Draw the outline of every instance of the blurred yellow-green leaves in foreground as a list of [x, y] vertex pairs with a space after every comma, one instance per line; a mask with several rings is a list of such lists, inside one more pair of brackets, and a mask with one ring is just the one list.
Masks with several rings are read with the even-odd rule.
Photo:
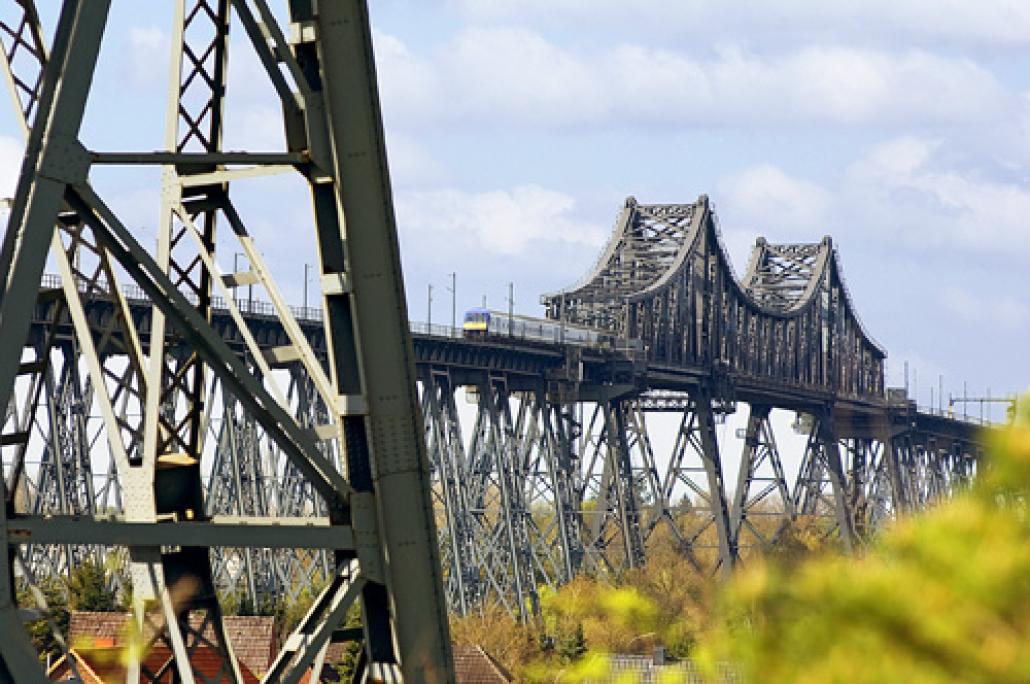
[[862, 683], [985, 683], [1030, 682], [1030, 518], [1026, 507], [1030, 489], [1030, 400], [1023, 398], [1013, 425], [987, 435], [987, 457], [981, 464], [975, 485], [968, 491], [923, 513], [892, 525], [856, 557], [823, 554], [790, 567], [757, 561], [740, 571], [723, 594], [715, 610], [716, 625], [695, 654], [705, 666], [728, 661], [745, 682]]

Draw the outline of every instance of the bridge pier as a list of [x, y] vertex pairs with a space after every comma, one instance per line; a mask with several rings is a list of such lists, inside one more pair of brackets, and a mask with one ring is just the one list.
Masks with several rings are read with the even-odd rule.
[[[553, 372], [527, 366], [486, 371], [469, 355], [475, 342], [443, 340], [459, 355], [446, 364], [427, 360], [419, 363], [420, 406], [432, 469], [433, 493], [447, 600], [452, 611], [467, 615], [494, 603], [527, 620], [533, 619], [539, 586], [559, 586], [583, 571], [613, 575], [645, 563], [656, 535], [667, 535], [701, 572], [712, 573], [732, 567], [742, 555], [774, 547], [798, 516], [812, 516], [840, 535], [842, 508], [853, 543], [904, 510], [917, 510], [967, 482], [976, 461], [969, 439], [949, 436], [918, 418], [867, 420], [814, 410], [804, 453], [782, 454], [771, 423], [773, 402], [750, 402], [741, 460], [732, 492], [726, 488], [722, 450], [715, 429], [727, 404], [702, 392], [642, 392], [619, 384], [615, 398], [603, 395], [604, 383], [557, 381]], [[210, 515], [318, 516], [325, 504], [260, 424], [212, 377], [207, 388], [202, 424], [213, 465], [206, 487], [206, 507]], [[219, 590], [240, 594], [256, 604], [284, 594], [290, 596], [329, 571], [327, 551], [213, 549], [211, 558], [213, 579]], [[13, 434], [29, 415], [33, 429], [57, 437], [62, 473], [77, 473], [71, 413], [56, 409], [74, 398], [85, 407], [84, 425], [97, 425], [98, 399], [90, 397], [92, 376], [69, 370], [82, 362], [82, 350], [51, 351], [50, 370], [39, 375], [40, 398], [31, 406], [9, 406], [5, 434]], [[317, 437], [328, 422], [327, 407], [303, 363], [276, 363], [267, 382], [288, 382], [285, 395], [298, 423]], [[99, 363], [115, 399], [115, 418], [127, 431], [126, 452], [139, 453], [131, 416], [140, 391], [116, 337], [109, 335]], [[21, 482], [40, 514], [69, 511], [73, 498], [60, 496], [56, 471], [43, 469]], [[109, 467], [94, 489], [94, 510], [119, 510], [122, 479]], [[68, 571], [66, 550], [39, 546], [26, 558], [37, 575]], [[672, 438], [655, 440], [660, 415], [677, 417]], [[787, 483], [784, 461], [792, 456], [802, 462], [797, 482]], [[338, 459], [333, 440], [318, 442], [326, 459]], [[103, 437], [96, 427], [88, 435], [91, 445]], [[668, 453], [655, 447], [671, 440]], [[36, 487], [55, 494], [35, 495]]]
[[[750, 406], [732, 512], [732, 530], [734, 543], [739, 552], [741, 546], [757, 546], [762, 552], [771, 549], [781, 535], [793, 522], [796, 517], [794, 504], [773, 430], [769, 419], [772, 407], [766, 404], [755, 404]], [[780, 520], [772, 533], [764, 533], [750, 520], [756, 517], [771, 517]]]

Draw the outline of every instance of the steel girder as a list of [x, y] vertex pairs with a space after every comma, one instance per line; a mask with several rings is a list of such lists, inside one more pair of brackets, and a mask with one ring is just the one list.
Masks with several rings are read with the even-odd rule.
[[616, 222], [612, 236], [592, 271], [576, 285], [558, 292], [543, 295], [540, 302], [546, 305], [548, 317], [572, 323], [621, 332], [626, 330], [625, 298], [648, 287], [671, 268], [696, 230], [701, 204], [667, 205], [641, 205], [632, 197], [628, 197]]
[[[216, 379], [211, 386], [209, 406], [221, 405], [221, 411], [209, 416], [207, 429], [215, 443], [212, 466], [206, 490], [208, 515], [292, 519], [326, 519], [327, 513], [325, 502], [275, 443], [230, 393], [221, 390], [221, 383]], [[220, 547], [212, 550], [212, 567], [215, 584], [220, 592], [245, 597], [253, 607], [267, 609], [280, 600], [295, 601], [306, 588], [323, 583], [331, 574], [331, 559], [324, 550], [287, 549], [281, 550]], [[328, 422], [328, 409], [299, 364], [290, 364], [287, 398], [300, 425], [311, 431]], [[339, 457], [334, 452], [335, 443], [330, 440], [319, 443], [325, 459], [335, 462]]]
[[829, 238], [813, 245], [771, 245], [759, 239], [743, 282], [738, 282], [727, 259], [714, 213], [704, 195], [693, 205], [642, 205], [627, 200], [608, 245], [598, 263], [579, 285], [542, 297], [549, 317], [608, 329], [628, 340], [638, 340], [645, 348], [648, 361], [656, 365], [698, 369], [709, 374], [724, 374], [736, 380], [756, 379], [781, 386], [788, 391], [813, 390], [840, 397], [882, 401], [884, 351], [864, 329], [849, 296], [835, 248]]
[[534, 390], [508, 391], [502, 378], [483, 375], [481, 381], [466, 387], [475, 403], [471, 435], [465, 438], [455, 393], [460, 390], [447, 373], [425, 369], [421, 377], [424, 417], [434, 472], [436, 501], [445, 576], [452, 609], [462, 614], [490, 603], [499, 604], [526, 620], [535, 612], [537, 585], [557, 586], [581, 572], [615, 575], [645, 563], [647, 540], [658, 528], [667, 529], [680, 549], [704, 572], [733, 567], [736, 551], [714, 426], [716, 421], [711, 400], [701, 393], [688, 399], [673, 454], [656, 456], [648, 431], [646, 411], [638, 401], [617, 398], [581, 403], [543, 385]]
[[477, 383], [466, 388], [476, 403], [476, 417], [466, 446], [454, 394], [457, 389], [446, 373], [423, 372], [422, 386], [424, 417], [433, 462], [445, 576], [452, 610], [464, 614], [487, 603], [499, 603], [525, 621], [539, 611], [537, 588], [542, 585], [554, 586], [570, 580], [579, 568], [583, 554], [573, 497], [566, 419], [541, 390], [510, 392], [503, 379], [483, 374]]
[[[537, 585], [557, 586], [582, 572], [618, 573], [645, 560], [655, 533], [668, 534], [702, 572], [718, 567], [718, 540], [695, 401], [689, 393], [654, 392], [618, 401], [624, 435], [609, 451], [605, 410], [611, 423], [621, 420], [601, 403], [576, 403], [576, 394], [540, 379], [533, 390], [510, 390], [512, 381], [525, 388], [521, 374], [458, 372], [456, 380], [450, 371], [423, 363], [419, 375], [426, 440], [430, 450], [441, 554], [449, 605], [462, 615], [495, 603], [529, 618]], [[324, 518], [324, 503], [277, 446], [231, 395], [222, 392], [217, 378], [212, 381], [205, 423], [214, 460], [206, 495], [210, 514], [223, 518], [242, 514]], [[773, 548], [797, 518], [794, 499], [809, 501], [805, 514], [831, 535], [837, 527], [834, 496], [817, 430], [794, 493], [786, 480], [767, 404], [752, 405], [736, 487], [728, 492], [731, 541], [740, 555]], [[962, 442], [950, 443], [931, 468], [934, 442], [928, 434], [903, 429], [881, 439], [846, 437], [837, 440], [856, 539], [865, 537], [903, 509], [897, 500], [912, 501], [911, 509], [929, 504], [931, 487], [959, 487], [974, 460]], [[221, 591], [241, 593], [257, 605], [328, 575], [327, 551], [215, 549], [211, 560], [215, 582]], [[312, 427], [326, 423], [326, 407], [300, 364], [290, 363], [276, 373], [289, 375], [288, 399], [301, 424]], [[656, 453], [652, 443], [653, 423], [658, 414], [679, 414], [676, 444], [668, 454]], [[513, 560], [532, 560], [519, 594], [512, 572]], [[52, 561], [33, 552], [27, 555], [36, 574], [53, 573]], [[525, 541], [513, 554], [507, 531], [522, 527]], [[498, 463], [518, 500], [503, 499]], [[637, 539], [623, 533], [623, 521], [640, 521]], [[49, 416], [44, 401], [35, 420], [46, 433]], [[488, 376], [493, 398], [485, 404], [479, 389]], [[490, 413], [489, 404], [508, 407], [509, 420]], [[471, 487], [488, 502], [477, 507], [468, 502]], [[470, 386], [475, 404], [463, 412], [463, 394]], [[713, 402], [713, 425], [726, 404]], [[481, 436], [472, 453], [468, 437], [476, 432]], [[31, 490], [38, 486], [36, 477], [26, 480]], [[894, 481], [912, 488], [902, 492]], [[519, 456], [510, 458], [513, 443]], [[507, 438], [490, 440], [498, 432]]]
[[[337, 630], [351, 605], [361, 600], [364, 673], [423, 681], [450, 681], [450, 658], [429, 496], [428, 467], [419, 434], [413, 372], [372, 61], [367, 10], [359, 0], [319, 6], [299, 0], [288, 3], [295, 34], [291, 43], [263, 0], [181, 0], [177, 2], [166, 152], [97, 154], [82, 147], [78, 133], [105, 29], [109, 2], [63, 3], [52, 46], [43, 46], [36, 11], [29, 0], [9, 4], [17, 18], [3, 22], [7, 74], [28, 134], [25, 160], [0, 258], [5, 279], [0, 294], [0, 397], [8, 408], [4, 427], [5, 505], [0, 521], [12, 553], [0, 555], [0, 622], [9, 638], [0, 645], [0, 679], [43, 677], [21, 633], [14, 595], [15, 569], [24, 543], [126, 545], [131, 554], [138, 628], [146, 621], [174, 655], [167, 665], [184, 681], [194, 681], [189, 654], [203, 642], [223, 658], [218, 681], [240, 681], [240, 674], [222, 626], [209, 549], [213, 547], [283, 547], [295, 544], [333, 550], [330, 582], [264, 679], [296, 682], [335, 636], [356, 637]], [[83, 363], [103, 425], [105, 456], [114, 469], [124, 515], [116, 519], [80, 517], [46, 528], [25, 509], [26, 456], [34, 438], [29, 429], [44, 393], [54, 337], [23, 354], [48, 252], [60, 269], [61, 302], [50, 307], [53, 329], [70, 319], [76, 343], [75, 364]], [[228, 195], [230, 180], [293, 169], [302, 172], [313, 196], [329, 363], [322, 367], [282, 298]], [[245, 521], [264, 505], [252, 482], [233, 481], [245, 515], [228, 522], [213, 516], [200, 475], [207, 448], [210, 378], [220, 379], [225, 411], [221, 471], [257, 472], [257, 424], [326, 504], [328, 540], [292, 536], [288, 519], [258, 530]], [[221, 144], [230, 4], [245, 29], [284, 107], [287, 152], [223, 154]], [[162, 225], [156, 258], [140, 245], [88, 183], [89, 168], [96, 164], [160, 164], [164, 171]], [[250, 359], [240, 359], [211, 325], [213, 299], [246, 282], [263, 286], [290, 344], [263, 351], [235, 303], [227, 306]], [[298, 418], [271, 373], [271, 366], [290, 359], [301, 364], [328, 409], [317, 426]], [[146, 355], [118, 281], [128, 276], [154, 304]], [[248, 271], [222, 275], [215, 259], [216, 225], [226, 224], [248, 257]], [[83, 442], [66, 427], [74, 412], [49, 421], [60, 445], [59, 489]], [[84, 312], [83, 295], [103, 289], [116, 303], [116, 314], [98, 329]], [[336, 456], [319, 445], [328, 438], [342, 444]], [[202, 628], [191, 628], [188, 616], [202, 611]], [[137, 660], [128, 676], [161, 674], [141, 671]], [[216, 480], [214, 508], [226, 481]], [[232, 171], [229, 164], [251, 165], [251, 170]], [[61, 505], [78, 500], [65, 490]], [[168, 343], [166, 328], [179, 335]]]
[[[310, 179], [317, 175], [298, 152], [311, 144], [293, 128], [288, 152], [244, 157], [220, 153], [220, 103], [224, 88], [225, 2], [194, 2], [182, 7], [177, 54], [181, 70], [166, 155], [94, 155], [98, 161], [180, 162], [166, 177], [163, 246], [153, 267], [79, 175], [72, 180], [50, 247], [61, 273], [34, 304], [46, 313], [14, 374], [22, 390], [10, 393], [1, 444], [16, 455], [5, 461], [8, 498], [21, 513], [31, 498], [40, 512], [150, 510], [148, 501], [121, 503], [127, 482], [120, 474], [178, 453], [215, 462], [207, 483], [188, 475], [191, 500], [212, 522], [186, 526], [202, 543], [192, 558], [156, 558], [146, 550], [146, 521], [82, 522], [78, 540], [133, 539], [137, 567], [148, 574], [188, 569], [212, 589], [243, 590], [251, 600], [322, 576], [335, 577], [316, 614], [301, 629], [321, 640], [354, 596], [364, 595], [372, 655], [390, 657], [383, 617], [391, 612], [378, 577], [351, 578], [356, 538], [345, 530], [332, 487], [341, 427], [348, 445], [346, 470], [372, 490], [363, 451], [367, 405], [349, 328], [347, 258], [333, 238], [341, 233], [322, 175], [312, 181], [321, 239], [328, 328], [317, 347], [283, 302], [228, 195], [228, 183], [239, 177], [224, 164], [250, 161], [266, 172], [299, 165]], [[447, 601], [462, 614], [493, 600], [526, 619], [535, 611], [537, 586], [565, 583], [581, 570], [616, 573], [646, 561], [648, 542], [657, 529], [668, 529], [699, 569], [731, 568], [740, 548], [771, 543], [797, 515], [826, 515], [847, 539], [858, 538], [900, 510], [924, 506], [965, 483], [976, 464], [967, 444], [938, 445], [917, 429], [876, 439], [834, 436], [832, 411], [820, 413], [793, 493], [789, 492], [764, 403], [753, 406], [737, 488], [729, 502], [714, 428], [719, 410], [735, 401], [732, 382], [666, 395], [614, 396], [584, 405], [550, 382], [569, 355], [546, 349], [507, 350], [448, 339], [470, 366], [455, 373], [432, 364], [454, 357], [435, 340], [422, 340], [422, 347], [441, 356], [421, 363], [422, 411], [431, 460]], [[882, 355], [855, 317], [832, 245], [758, 245], [742, 286], [732, 276], [707, 199], [691, 205], [645, 206], [628, 201], [602, 262], [582, 286], [549, 297], [550, 315], [641, 336], [659, 367], [703, 368], [709, 376], [768, 380], [807, 402], [812, 393], [874, 401], [882, 390]], [[268, 27], [262, 2], [233, 2], [267, 66], [284, 54], [287, 74], [270, 75], [280, 95], [295, 87], [312, 103], [327, 95], [299, 68], [321, 59], [304, 22], [293, 54]], [[31, 4], [22, 2], [20, 20], [3, 24], [9, 78], [28, 127], [46, 94], [40, 74], [11, 56], [29, 54], [40, 68], [46, 57]], [[262, 550], [244, 548], [266, 530], [238, 519], [313, 517], [346, 541], [308, 537], [306, 552], [283, 548], [278, 535]], [[86, 433], [110, 441], [106, 478], [90, 497], [71, 495], [91, 485], [80, 462]], [[668, 458], [654, 453], [646, 415], [658, 410], [682, 412], [675, 448]], [[250, 283], [266, 289], [276, 329], [268, 338], [230, 290]], [[250, 261], [245, 272], [220, 274], [214, 258], [215, 228], [227, 225]], [[46, 468], [25, 471], [32, 430], [52, 438]], [[467, 385], [476, 388], [476, 426], [462, 431], [455, 394]], [[26, 555], [26, 570], [61, 571], [70, 553], [38, 557], [39, 540]], [[182, 655], [199, 636], [174, 627], [176, 606], [171, 607], [165, 636]], [[138, 335], [142, 294], [161, 302], [145, 319], [159, 353], [146, 356], [150, 341]], [[50, 539], [33, 518], [14, 517], [8, 532]], [[73, 365], [61, 360], [58, 330], [74, 331]], [[117, 282], [127, 270], [145, 291], [131, 302]], [[765, 507], [781, 519], [767, 537], [755, 522]], [[114, 300], [110, 315], [91, 311], [95, 298]], [[306, 119], [291, 96], [284, 104], [292, 121]], [[96, 417], [97, 432], [82, 431], [83, 409]], [[42, 156], [42, 139], [33, 128], [28, 150]], [[312, 649], [297, 656], [294, 669], [319, 656]], [[317, 173], [345, 162], [316, 159]], [[352, 194], [346, 206], [376, 213]], [[198, 602], [217, 624], [217, 604]], [[215, 543], [219, 535], [238, 540], [237, 548]], [[50, 406], [92, 406], [55, 414]], [[281, 391], [283, 368], [289, 367], [289, 389]], [[151, 488], [130, 483], [131, 498]], [[170, 547], [192, 537], [170, 535]], [[184, 458], [170, 470], [194, 467]]]

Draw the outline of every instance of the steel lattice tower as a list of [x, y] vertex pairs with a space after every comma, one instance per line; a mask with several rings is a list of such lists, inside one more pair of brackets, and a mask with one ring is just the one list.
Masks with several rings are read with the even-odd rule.
[[[428, 463], [421, 430], [367, 11], [363, 0], [288, 1], [289, 26], [282, 26], [264, 0], [176, 0], [173, 33], [173, 70], [163, 151], [150, 153], [88, 151], [80, 141], [80, 130], [108, 20], [110, 0], [64, 1], [52, 43], [46, 46], [32, 0], [8, 2], [2, 20], [6, 71], [27, 133], [26, 153], [0, 256], [0, 398], [7, 409], [3, 425], [4, 507], [0, 520], [9, 552], [0, 556], [0, 681], [44, 679], [20, 622], [14, 584], [32, 581], [27, 549], [64, 547], [68, 564], [82, 544], [128, 549], [137, 627], [149, 642], [167, 644], [173, 657], [155, 673], [133, 661], [129, 676], [156, 678], [171, 667], [182, 682], [195, 682], [189, 655], [203, 644], [223, 660], [218, 681], [240, 682], [240, 672], [223, 628], [212, 559], [223, 572], [225, 546], [239, 551], [237, 563], [256, 564], [274, 549], [302, 549], [330, 560], [330, 581], [284, 646], [264, 680], [295, 682], [314, 664], [319, 667], [329, 641], [360, 641], [362, 672], [391, 681], [451, 681], [450, 651], [430, 492]], [[323, 365], [280, 293], [229, 190], [248, 177], [297, 172], [312, 197], [327, 358]], [[279, 99], [287, 148], [270, 152], [225, 152], [222, 148], [230, 13], [243, 27]], [[141, 244], [89, 182], [90, 168], [97, 165], [153, 165], [162, 169], [161, 222], [156, 252]], [[61, 435], [51, 441], [49, 456], [61, 503], [39, 516], [40, 492], [29, 492], [26, 462], [39, 433], [30, 426], [43, 402], [61, 396]], [[288, 463], [298, 505], [269, 510], [256, 465], [258, 432]], [[272, 300], [271, 312], [289, 343], [261, 348], [230, 290], [240, 285], [260, 285]], [[118, 516], [98, 509], [91, 483], [90, 458], [107, 452]], [[221, 228], [248, 258], [247, 270], [222, 274], [215, 257]], [[146, 321], [135, 317], [120, 281], [130, 281], [153, 303]], [[113, 314], [97, 325], [87, 314], [88, 300], [99, 293], [115, 303]], [[100, 410], [102, 437], [92, 436], [75, 411], [82, 405]], [[213, 306], [222, 299], [235, 327], [231, 335], [213, 327]], [[303, 378], [283, 392], [273, 371], [288, 365]], [[361, 628], [342, 628], [349, 609], [360, 604]], [[223, 432], [211, 438], [211, 415], [220, 402]], [[75, 395], [79, 358], [90, 396]], [[57, 264], [60, 283], [44, 282], [46, 260]], [[220, 458], [206, 484], [204, 464], [214, 451]], [[70, 343], [53, 332], [69, 323], [75, 333]], [[230, 337], [244, 347], [242, 355], [226, 342]]]

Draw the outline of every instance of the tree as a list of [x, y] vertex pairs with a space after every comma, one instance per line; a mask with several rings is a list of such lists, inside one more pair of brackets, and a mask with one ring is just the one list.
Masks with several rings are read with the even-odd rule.
[[1026, 506], [1030, 498], [1030, 410], [1024, 410], [1011, 427], [988, 435], [988, 457], [980, 463], [978, 479], [969, 491], [920, 515], [901, 520], [883, 532], [859, 559], [828, 553], [788, 566], [776, 562], [755, 563], [737, 576], [720, 599], [720, 624], [708, 637], [703, 653], [711, 672], [716, 661], [731, 662], [745, 681], [808, 682], [948, 682], [985, 683], [1030, 681], [1030, 520]]
[[579, 660], [588, 650], [582, 622], [577, 622], [575, 628], [569, 633], [565, 635], [558, 641], [556, 649], [559, 658], [562, 663], [572, 663]]
[[113, 575], [100, 563], [91, 558], [87, 558], [73, 567], [67, 579], [53, 577], [40, 580], [37, 585], [48, 607], [44, 610], [27, 586], [21, 587], [18, 594], [19, 606], [36, 606], [39, 613], [38, 619], [29, 621], [26, 626], [33, 644], [42, 661], [58, 656], [63, 652], [56, 640], [53, 626], [67, 638], [71, 610], [92, 611], [112, 611], [120, 609], [118, 592], [114, 587]]
[[119, 606], [118, 593], [113, 584], [111, 574], [105, 569], [103, 565], [90, 558], [79, 564], [72, 570], [68, 582], [68, 605], [71, 610], [108, 612], [118, 610]]

